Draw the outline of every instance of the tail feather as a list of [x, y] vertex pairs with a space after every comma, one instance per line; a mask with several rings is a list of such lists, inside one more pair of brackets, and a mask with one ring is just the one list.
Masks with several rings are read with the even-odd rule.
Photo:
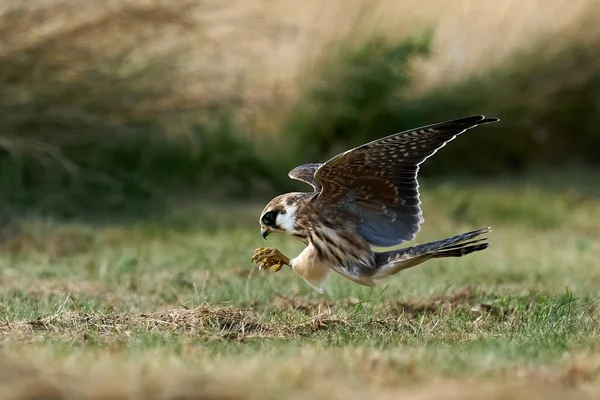
[[448, 249], [440, 251], [434, 254], [432, 258], [456, 257], [460, 257], [474, 252], [483, 250], [489, 247], [489, 242], [484, 244], [475, 245], [471, 246], [467, 246], [454, 249]]
[[465, 255], [469, 254], [473, 252], [483, 250], [489, 247], [489, 243], [481, 243], [487, 240], [487, 238], [482, 238], [460, 243], [446, 247], [444, 247], [437, 252], [433, 254], [432, 258], [453, 257], [461, 257]]
[[457, 243], [452, 245], [444, 246], [443, 249], [452, 249], [456, 248], [463, 247], [466, 245], [469, 245], [482, 242], [483, 241], [487, 240], [487, 238], [478, 238], [480, 239], [475, 239], [467, 241]]
[[397, 250], [375, 253], [377, 270], [374, 276], [375, 279], [381, 279], [397, 273], [403, 270], [417, 265], [431, 258], [461, 257], [474, 252], [483, 250], [489, 247], [490, 243], [486, 242], [487, 238], [475, 238], [491, 231], [491, 228], [487, 227], [441, 240]]

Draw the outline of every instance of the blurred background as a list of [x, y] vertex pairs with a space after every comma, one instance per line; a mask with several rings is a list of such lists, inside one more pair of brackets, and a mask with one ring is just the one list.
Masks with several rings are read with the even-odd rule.
[[0, 5], [0, 201], [3, 216], [32, 213], [71, 218], [105, 217], [165, 209], [177, 202], [199, 199], [264, 200], [279, 192], [301, 186], [287, 178], [287, 172], [299, 163], [323, 161], [340, 151], [398, 131], [475, 114], [501, 118], [500, 123], [479, 128], [453, 142], [423, 166], [421, 175], [432, 180], [466, 179], [486, 183], [518, 179], [537, 184], [550, 182], [568, 187], [582, 177], [593, 177], [600, 161], [600, 3], [596, 0], [453, 0], [328, 0], [165, 1], [157, 0], [1, 0]]

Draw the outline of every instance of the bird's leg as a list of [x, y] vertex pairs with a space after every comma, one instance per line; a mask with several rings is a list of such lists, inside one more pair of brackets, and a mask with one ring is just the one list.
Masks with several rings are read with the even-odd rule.
[[290, 259], [286, 256], [281, 253], [278, 249], [270, 247], [266, 248], [261, 247], [256, 249], [252, 258], [252, 262], [260, 262], [259, 270], [266, 270], [272, 267], [274, 272], [278, 272], [284, 265], [289, 265]]

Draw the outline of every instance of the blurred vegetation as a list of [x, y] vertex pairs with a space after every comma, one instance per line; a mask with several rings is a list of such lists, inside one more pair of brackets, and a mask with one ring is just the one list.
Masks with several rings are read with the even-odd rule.
[[452, 152], [441, 152], [427, 162], [431, 164], [429, 171], [442, 171], [446, 173], [495, 174], [525, 172], [536, 167], [562, 168], [575, 165], [596, 166], [600, 163], [600, 132], [597, 127], [597, 116], [600, 109], [600, 43], [570, 43], [562, 48], [554, 49], [550, 40], [516, 55], [505, 64], [483, 75], [472, 77], [462, 82], [430, 92], [419, 98], [403, 102], [404, 114], [410, 116], [405, 123], [407, 127], [418, 121], [432, 121], [449, 119], [462, 114], [480, 113], [501, 118], [501, 123], [486, 126], [486, 132], [472, 133], [452, 143]]
[[351, 38], [342, 47], [342, 51], [325, 61], [322, 66], [322, 72], [300, 100], [292, 113], [286, 132], [293, 137], [293, 148], [299, 160], [303, 158], [316, 160], [348, 149], [352, 144], [356, 145], [393, 133], [397, 131], [398, 123], [398, 94], [410, 87], [412, 62], [415, 58], [428, 55], [430, 35], [428, 34], [398, 42], [391, 42], [381, 37], [376, 37], [363, 42], [357, 42]]
[[[395, 132], [473, 114], [484, 114], [501, 118], [501, 123], [483, 127], [452, 143], [452, 150], [443, 150], [427, 162], [422, 174], [495, 175], [522, 172], [539, 165], [553, 167], [575, 163], [592, 164], [600, 163], [600, 133], [595, 126], [600, 102], [600, 44], [592, 39], [564, 41], [558, 46], [554, 37], [532, 45], [493, 70], [422, 93], [412, 90], [415, 60], [429, 56], [430, 33], [395, 42], [379, 37], [351, 37], [321, 63], [317, 74], [293, 108], [278, 137], [265, 139], [241, 116], [248, 114], [235, 91], [228, 97], [216, 97], [208, 100], [187, 96], [181, 88], [180, 59], [187, 49], [174, 48], [142, 55], [166, 29], [192, 29], [185, 6], [172, 7], [157, 5], [122, 8], [95, 20], [51, 32], [39, 40], [29, 40], [22, 32], [41, 18], [51, 17], [57, 9], [47, 8], [6, 12], [0, 16], [0, 201], [4, 211], [34, 210], [66, 216], [121, 211], [142, 211], [148, 206], [164, 205], [164, 199], [201, 194], [246, 199], [253, 194], [266, 195], [295, 186], [287, 177], [287, 171], [299, 163], [325, 160], [340, 151]], [[117, 36], [126, 40], [110, 40]]]
[[185, 97], [176, 89], [179, 81], [177, 64], [184, 50], [177, 49], [140, 55], [140, 49], [147, 49], [167, 29], [189, 29], [185, 7], [170, 8], [158, 5], [122, 8], [99, 18], [47, 34], [40, 40], [30, 40], [20, 33], [42, 18], [51, 18], [58, 10], [52, 7], [38, 8], [34, 11], [12, 11], [0, 16], [0, 87], [0, 202], [5, 212], [34, 207], [37, 211], [58, 213], [63, 216], [123, 211], [143, 211], [142, 205], [158, 206], [169, 196], [186, 194], [210, 187], [237, 196], [277, 181], [278, 177], [263, 158], [256, 156], [253, 143], [239, 131], [230, 112], [234, 96], [209, 102]]
[[501, 118], [500, 123], [477, 129], [451, 143], [451, 151], [444, 149], [428, 160], [421, 174], [497, 175], [525, 172], [538, 166], [555, 167], [577, 164], [594, 165], [600, 164], [600, 132], [597, 128], [596, 117], [600, 108], [600, 42], [570, 42], [558, 49], [553, 37], [524, 50], [493, 70], [419, 94], [412, 93], [410, 85], [412, 60], [428, 55], [427, 36], [398, 43], [377, 39], [351, 49], [325, 68], [323, 74], [298, 104], [287, 130], [298, 139], [297, 143], [310, 143], [310, 149], [299, 153], [312, 159], [324, 159], [348, 148], [397, 132], [465, 116], [482, 114]]

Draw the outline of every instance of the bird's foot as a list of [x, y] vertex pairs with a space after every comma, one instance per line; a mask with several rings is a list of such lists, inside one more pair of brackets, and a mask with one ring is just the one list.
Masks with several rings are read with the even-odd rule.
[[290, 259], [281, 253], [278, 249], [271, 247], [266, 248], [262, 247], [256, 249], [251, 261], [259, 263], [259, 270], [266, 270], [272, 267], [274, 272], [278, 272], [285, 265], [289, 265]]

